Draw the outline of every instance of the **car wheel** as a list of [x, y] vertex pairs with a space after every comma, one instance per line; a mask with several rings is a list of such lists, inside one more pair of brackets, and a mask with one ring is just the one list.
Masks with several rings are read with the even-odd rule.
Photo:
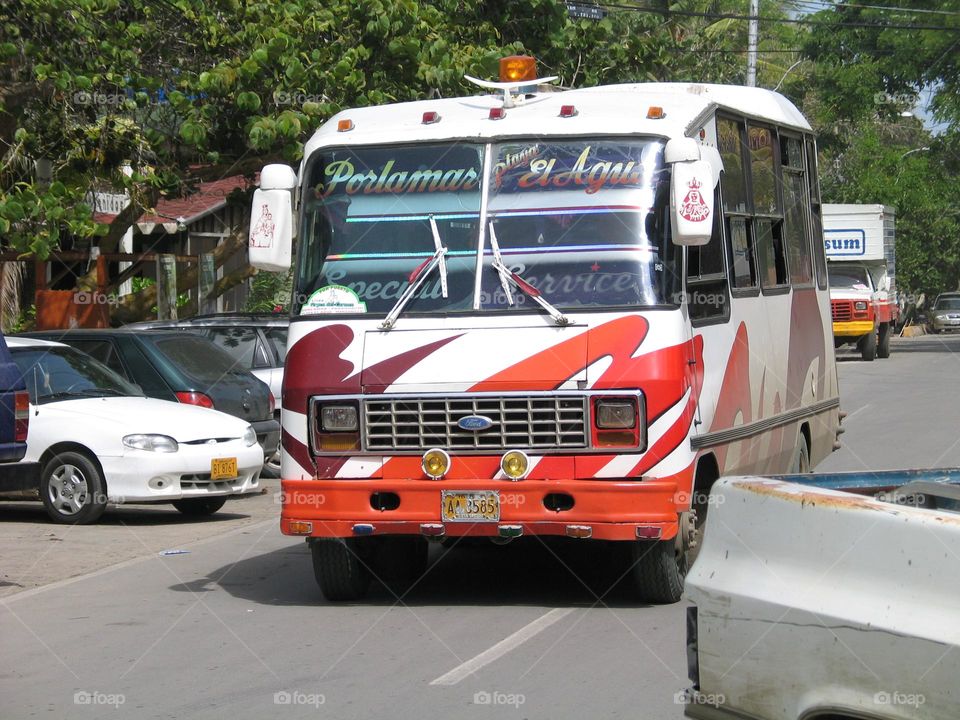
[[366, 593], [373, 578], [369, 568], [369, 544], [355, 538], [324, 538], [314, 540], [311, 544], [311, 549], [315, 578], [324, 597], [330, 601], [345, 601], [361, 599]]
[[280, 450], [278, 449], [270, 458], [265, 461], [263, 468], [263, 473], [266, 477], [275, 478], [280, 478], [280, 472], [281, 463], [280, 456]]
[[77, 451], [64, 451], [56, 454], [44, 465], [41, 475], [41, 497], [48, 515], [55, 522], [69, 524], [94, 524], [102, 515], [106, 507], [106, 486], [101, 470], [95, 461], [85, 454]]
[[674, 539], [663, 541], [639, 541], [632, 544], [632, 564], [631, 571], [636, 596], [640, 601], [655, 604], [667, 604], [679, 602], [684, 588], [684, 581], [690, 562], [690, 552], [696, 540], [695, 521], [690, 513], [681, 513], [677, 535]]
[[214, 514], [223, 507], [227, 499], [226, 497], [210, 497], [208, 498], [194, 498], [178, 500], [172, 502], [173, 506], [179, 511], [185, 515], [192, 516], [208, 516]]

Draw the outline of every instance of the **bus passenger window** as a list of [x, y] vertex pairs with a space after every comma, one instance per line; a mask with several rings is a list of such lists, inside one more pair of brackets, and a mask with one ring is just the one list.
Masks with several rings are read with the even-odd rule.
[[733, 287], [739, 289], [757, 288], [757, 275], [756, 262], [751, 235], [748, 231], [746, 217], [729, 217], [728, 222], [728, 231], [731, 249]]
[[[687, 261], [687, 299], [690, 317], [694, 325], [710, 322], [721, 322], [729, 319], [729, 290], [725, 268], [721, 213], [715, 211], [711, 239], [706, 245], [689, 247]], [[719, 188], [715, 200], [715, 207], [720, 207]]]
[[777, 221], [776, 226], [771, 218], [756, 218], [753, 224], [755, 235], [755, 243], [758, 253], [761, 286], [765, 289], [787, 285], [787, 273], [782, 234], [782, 223]]

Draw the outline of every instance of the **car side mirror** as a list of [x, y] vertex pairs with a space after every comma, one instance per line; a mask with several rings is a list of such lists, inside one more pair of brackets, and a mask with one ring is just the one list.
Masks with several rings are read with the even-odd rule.
[[288, 165], [271, 164], [264, 167], [260, 176], [260, 187], [254, 192], [249, 230], [249, 243], [248, 248], [250, 264], [259, 269], [280, 272], [290, 268], [292, 256], [292, 243], [295, 233], [293, 209], [294, 194], [297, 184], [296, 174]]

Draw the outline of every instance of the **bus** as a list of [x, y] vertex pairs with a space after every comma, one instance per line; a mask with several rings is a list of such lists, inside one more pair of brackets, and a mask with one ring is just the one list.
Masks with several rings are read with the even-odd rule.
[[836, 448], [840, 416], [813, 132], [795, 105], [776, 92], [750, 87], [676, 83], [627, 84], [561, 91], [538, 77], [531, 58], [502, 60], [499, 82], [472, 79], [481, 89], [476, 95], [342, 110], [319, 128], [306, 145], [299, 171], [274, 163], [263, 168], [251, 213], [249, 253], [252, 265], [269, 271], [295, 270], [282, 399], [281, 532], [308, 539], [319, 589], [330, 600], [357, 599], [385, 572], [411, 581], [425, 570], [429, 540], [454, 544], [464, 538], [566, 537], [630, 555], [629, 583], [643, 602], [677, 602], [710, 507], [709, 488], [721, 475], [807, 472]]

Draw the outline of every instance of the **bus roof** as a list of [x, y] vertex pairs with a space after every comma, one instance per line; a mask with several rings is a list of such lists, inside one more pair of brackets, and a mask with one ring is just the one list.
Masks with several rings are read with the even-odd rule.
[[[305, 147], [305, 159], [319, 147], [347, 144], [378, 144], [466, 139], [483, 140], [507, 137], [602, 135], [638, 135], [676, 137], [694, 134], [713, 108], [723, 108], [758, 120], [809, 131], [810, 126], [794, 104], [778, 93], [766, 89], [726, 85], [679, 83], [647, 83], [612, 85], [572, 90], [539, 92], [505, 111], [503, 119], [489, 119], [489, 109], [503, 107], [502, 94], [494, 94], [418, 101], [343, 110], [318, 129]], [[647, 111], [650, 106], [662, 107], [664, 114], [661, 119], [647, 119]], [[572, 117], [560, 117], [560, 107], [573, 104], [578, 112]], [[423, 113], [434, 110], [441, 118], [430, 125], [423, 122]], [[345, 132], [338, 132], [338, 121], [352, 120], [353, 128]]]

